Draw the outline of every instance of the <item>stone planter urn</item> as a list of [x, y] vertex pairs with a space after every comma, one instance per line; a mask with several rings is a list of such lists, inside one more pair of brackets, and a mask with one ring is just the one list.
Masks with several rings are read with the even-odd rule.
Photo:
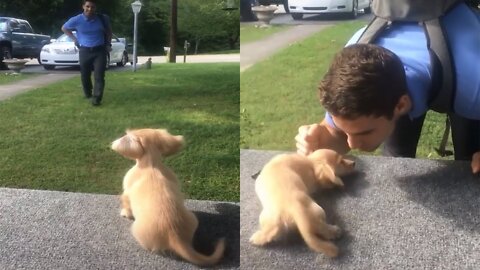
[[273, 19], [274, 15], [274, 11], [277, 10], [277, 6], [263, 5], [258, 5], [260, 6], [256, 6], [252, 7], [252, 11], [256, 16], [259, 22], [259, 27], [268, 27], [270, 26], [269, 22]]
[[20, 59], [14, 58], [10, 59], [4, 59], [3, 61], [9, 69], [13, 71], [15, 73], [19, 73], [25, 66], [25, 65], [29, 60]]

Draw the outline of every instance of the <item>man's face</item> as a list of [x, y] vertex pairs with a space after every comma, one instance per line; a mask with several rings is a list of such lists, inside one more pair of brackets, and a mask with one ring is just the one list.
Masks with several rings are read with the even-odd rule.
[[363, 151], [372, 152], [377, 148], [388, 138], [395, 128], [396, 117], [389, 120], [385, 117], [363, 116], [357, 118], [353, 120], [349, 120], [339, 117], [331, 116], [335, 125], [347, 135], [347, 140], [348, 144], [351, 149], [357, 149]]
[[94, 16], [96, 8], [96, 4], [89, 1], [86, 1], [84, 5], [83, 4], [84, 15], [88, 17]]

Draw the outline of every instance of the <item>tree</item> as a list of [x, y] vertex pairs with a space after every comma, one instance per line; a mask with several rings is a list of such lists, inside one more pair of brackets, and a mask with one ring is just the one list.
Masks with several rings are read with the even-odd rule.
[[[202, 1], [194, 0], [184, 0], [179, 7], [179, 32], [188, 39], [193, 39], [195, 44], [195, 53], [198, 52], [201, 41], [209, 39], [225, 44], [228, 47], [232, 49], [237, 45], [239, 37], [239, 10], [229, 11], [223, 10], [225, 4], [225, 0], [206, 0]], [[237, 8], [240, 1], [236, 1]]]
[[[238, 47], [239, 25], [239, 11], [225, 11], [221, 9], [227, 0], [183, 0], [179, 3], [179, 29], [177, 42], [182, 45], [184, 39], [198, 40], [197, 49], [201, 39], [204, 51], [213, 51], [217, 48]], [[24, 0], [20, 1], [6, 0], [0, 0], [0, 16], [6, 16], [25, 19], [29, 21], [36, 32], [50, 35], [53, 39], [61, 35], [61, 27], [67, 19], [82, 12], [83, 0]], [[138, 16], [138, 54], [154, 54], [163, 53], [163, 47], [169, 45], [170, 15], [171, 0], [141, 0], [143, 7]], [[130, 4], [135, 0], [97, 0], [98, 13], [108, 14], [111, 20], [113, 31], [118, 37], [127, 37], [129, 41], [133, 39], [133, 13]], [[188, 18], [191, 14], [192, 18]]]

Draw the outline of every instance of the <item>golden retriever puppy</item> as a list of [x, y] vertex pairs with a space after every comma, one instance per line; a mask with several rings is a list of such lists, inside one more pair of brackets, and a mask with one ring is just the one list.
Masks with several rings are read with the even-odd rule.
[[225, 247], [225, 242], [223, 238], [218, 242], [212, 255], [206, 256], [193, 249], [192, 240], [198, 225], [198, 221], [195, 215], [185, 207], [183, 198], [176, 175], [162, 163], [162, 158], [169, 156], [178, 152], [183, 147], [183, 136], [172, 136], [166, 129], [140, 129], [127, 131], [125, 136], [114, 141], [111, 146], [113, 150], [128, 158], [136, 160], [136, 164], [126, 173], [123, 182], [123, 187], [121, 215], [134, 220], [131, 230], [134, 237], [144, 249], [154, 252], [163, 252], [167, 250], [173, 251], [183, 258], [192, 263], [203, 266], [216, 264], [222, 258]]
[[343, 187], [343, 182], [337, 175], [342, 175], [352, 172], [354, 167], [354, 161], [345, 159], [335, 151], [327, 149], [320, 149], [307, 156], [296, 154], [282, 154], [275, 157], [264, 166], [256, 181], [255, 190], [261, 202], [263, 209], [259, 217], [260, 229], [251, 236], [250, 242], [255, 245], [264, 245], [282, 236], [288, 229], [297, 228], [308, 246], [316, 252], [321, 252], [330, 257], [336, 257], [339, 249], [330, 240], [340, 236], [340, 227], [326, 223], [324, 210], [309, 196], [319, 188], [332, 188], [336, 186]]

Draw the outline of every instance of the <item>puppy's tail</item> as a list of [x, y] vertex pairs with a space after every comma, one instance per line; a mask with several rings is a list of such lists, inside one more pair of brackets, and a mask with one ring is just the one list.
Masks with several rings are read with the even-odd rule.
[[195, 250], [191, 245], [191, 244], [186, 242], [178, 238], [176, 238], [171, 241], [170, 245], [173, 250], [180, 256], [186, 260], [194, 264], [201, 266], [211, 266], [219, 262], [219, 261], [223, 256], [225, 248], [225, 239], [221, 238], [217, 243], [214, 251], [211, 255], [207, 256], [200, 253]]
[[324, 217], [314, 208], [320, 208], [309, 196], [303, 196], [299, 200], [295, 200], [295, 203], [291, 203], [290, 212], [295, 222], [302, 237], [308, 246], [313, 250], [324, 254], [330, 257], [336, 257], [338, 254], [338, 247], [330, 241], [322, 239], [318, 233], [321, 226], [324, 226]]

